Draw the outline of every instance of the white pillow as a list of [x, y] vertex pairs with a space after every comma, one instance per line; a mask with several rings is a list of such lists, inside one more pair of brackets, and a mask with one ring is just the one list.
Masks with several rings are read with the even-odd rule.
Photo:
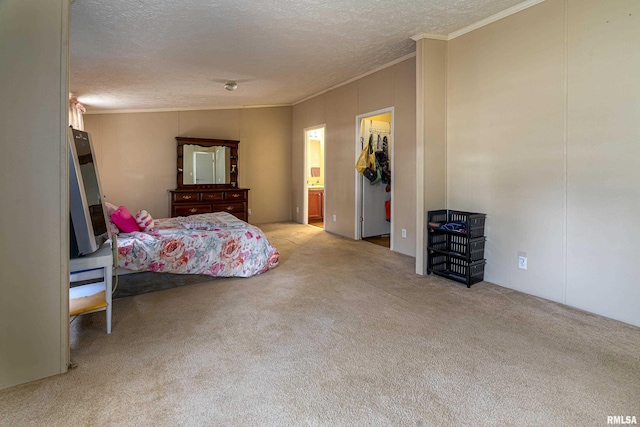
[[155, 227], [154, 221], [150, 214], [145, 210], [140, 210], [136, 215], [135, 219], [138, 226], [142, 232], [149, 232]]

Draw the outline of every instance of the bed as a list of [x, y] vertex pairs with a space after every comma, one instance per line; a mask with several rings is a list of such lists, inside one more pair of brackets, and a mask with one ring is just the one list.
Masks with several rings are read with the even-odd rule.
[[118, 249], [118, 267], [137, 272], [147, 271], [180, 274], [196, 274], [223, 277], [247, 277], [263, 273], [277, 266], [279, 261], [279, 253], [271, 244], [263, 232], [257, 227], [247, 223], [226, 212], [212, 213], [154, 220], [155, 224], [153, 230], [146, 232], [119, 233], [117, 241]]

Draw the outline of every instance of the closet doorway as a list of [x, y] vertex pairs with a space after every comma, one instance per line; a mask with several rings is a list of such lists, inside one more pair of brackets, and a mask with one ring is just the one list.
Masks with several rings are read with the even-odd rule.
[[370, 145], [377, 161], [376, 170], [376, 177], [371, 181], [362, 174], [356, 171], [356, 240], [365, 240], [393, 249], [393, 176], [394, 171], [393, 162], [393, 123], [394, 107], [356, 116], [356, 161], [362, 151]]
[[322, 125], [305, 129], [305, 148], [304, 185], [305, 191], [304, 214], [304, 223], [313, 226], [324, 229], [325, 206], [325, 175], [324, 152], [324, 136], [325, 126]]

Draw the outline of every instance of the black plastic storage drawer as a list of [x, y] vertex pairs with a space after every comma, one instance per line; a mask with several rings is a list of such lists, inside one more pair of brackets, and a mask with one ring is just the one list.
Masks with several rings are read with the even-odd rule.
[[466, 227], [465, 232], [457, 231], [449, 231], [458, 234], [463, 234], [471, 238], [475, 238], [484, 236], [484, 231], [486, 214], [452, 210], [436, 210], [434, 211], [428, 211], [427, 220], [429, 227], [433, 229], [440, 229], [444, 231], [448, 231], [444, 227], [449, 223], [465, 223]]
[[469, 238], [464, 235], [460, 235], [431, 232], [429, 236], [428, 249], [433, 251], [442, 252], [446, 252], [452, 255], [465, 258], [468, 262], [477, 261], [484, 258], [484, 253], [486, 237]]
[[463, 259], [443, 254], [432, 254], [429, 258], [428, 272], [454, 280], [467, 285], [468, 289], [473, 284], [478, 283], [484, 280], [484, 269], [486, 262], [484, 259], [478, 261], [470, 262]]

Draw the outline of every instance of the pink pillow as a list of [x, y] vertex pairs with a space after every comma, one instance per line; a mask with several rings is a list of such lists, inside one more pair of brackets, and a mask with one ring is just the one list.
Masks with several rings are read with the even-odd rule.
[[126, 207], [120, 205], [116, 211], [111, 215], [111, 219], [118, 227], [122, 232], [129, 233], [139, 231], [138, 225], [133, 217]]
[[154, 221], [150, 214], [145, 210], [141, 210], [136, 214], [135, 220], [141, 232], [150, 232], [154, 227]]

